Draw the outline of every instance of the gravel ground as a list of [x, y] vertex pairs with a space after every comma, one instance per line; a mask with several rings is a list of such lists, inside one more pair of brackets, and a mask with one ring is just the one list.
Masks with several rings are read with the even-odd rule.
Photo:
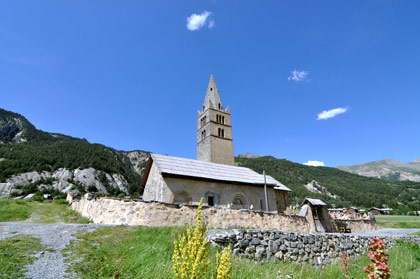
[[355, 235], [366, 236], [379, 236], [377, 237], [383, 236], [381, 237], [390, 236], [402, 236], [407, 235], [420, 231], [420, 229], [398, 229], [388, 228], [385, 228], [377, 230], [360, 233], [351, 233]]
[[0, 240], [21, 234], [30, 235], [39, 238], [44, 246], [44, 251], [40, 251], [36, 256], [38, 259], [34, 261], [31, 265], [24, 267], [27, 271], [25, 275], [28, 278], [38, 279], [61, 278], [75, 278], [74, 274], [66, 274], [67, 265], [64, 260], [62, 251], [71, 241], [77, 239], [71, 235], [81, 230], [92, 231], [100, 227], [100, 225], [88, 224], [61, 224], [57, 223], [51, 224], [25, 223], [0, 223]]

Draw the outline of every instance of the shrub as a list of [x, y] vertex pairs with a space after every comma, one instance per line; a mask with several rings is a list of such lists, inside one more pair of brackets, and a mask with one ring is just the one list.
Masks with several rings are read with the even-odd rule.
[[90, 192], [98, 192], [98, 190], [96, 186], [94, 185], [90, 185], [89, 187], [88, 185], [87, 191]]
[[118, 194], [117, 198], [124, 198], [125, 196], [125, 194], [123, 193], [119, 193], [121, 194]]
[[62, 199], [58, 199], [54, 201], [56, 204], [64, 204], [68, 205], [69, 204], [66, 200]]
[[43, 196], [39, 193], [35, 194], [31, 199], [33, 201], [43, 202], [44, 200]]

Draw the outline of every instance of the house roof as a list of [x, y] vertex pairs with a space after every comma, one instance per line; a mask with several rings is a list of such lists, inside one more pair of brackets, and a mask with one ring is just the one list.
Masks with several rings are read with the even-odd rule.
[[306, 198], [303, 203], [303, 204], [308, 203], [310, 203], [312, 205], [317, 205], [326, 206], [326, 204], [321, 200], [320, 199]]
[[[176, 176], [190, 177], [202, 179], [227, 182], [260, 185], [264, 185], [264, 176], [248, 168], [221, 164], [191, 159], [182, 158], [165, 155], [151, 154], [151, 159], [157, 166], [161, 174], [175, 175]], [[272, 186], [277, 190], [290, 191], [290, 189], [270, 176], [266, 174], [266, 181], [267, 185]]]

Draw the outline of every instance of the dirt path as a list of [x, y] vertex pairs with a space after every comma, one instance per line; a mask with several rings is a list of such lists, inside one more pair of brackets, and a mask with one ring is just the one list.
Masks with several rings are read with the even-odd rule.
[[71, 234], [74, 234], [81, 230], [92, 231], [100, 227], [100, 225], [88, 224], [60, 224], [56, 223], [52, 224], [26, 223], [0, 223], [0, 240], [21, 234], [30, 235], [39, 238], [44, 246], [44, 250], [39, 252], [36, 256], [39, 258], [30, 265], [25, 267], [26, 271], [26, 277], [35, 279], [64, 278], [75, 278], [74, 274], [67, 274], [66, 272], [67, 266], [62, 251], [71, 241], [77, 239]]
[[390, 236], [402, 236], [407, 235], [420, 231], [420, 229], [400, 229], [388, 228], [385, 228], [377, 230], [359, 233], [352, 233], [356, 235], [367, 236], [379, 236], [377, 237], [383, 236], [381, 237]]

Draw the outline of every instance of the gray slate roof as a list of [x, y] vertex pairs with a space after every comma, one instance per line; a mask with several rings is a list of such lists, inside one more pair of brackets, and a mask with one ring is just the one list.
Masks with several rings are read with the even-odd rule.
[[[156, 164], [161, 174], [167, 174], [199, 178], [213, 180], [231, 182], [251, 184], [264, 185], [264, 176], [248, 168], [214, 163], [210, 162], [189, 159], [156, 154], [151, 154], [152, 159]], [[276, 190], [291, 191], [290, 189], [270, 176], [266, 175], [267, 185], [273, 186]]]
[[320, 199], [306, 198], [304, 202], [304, 204], [307, 202], [313, 205], [317, 205], [326, 206], [326, 204], [321, 200]]

